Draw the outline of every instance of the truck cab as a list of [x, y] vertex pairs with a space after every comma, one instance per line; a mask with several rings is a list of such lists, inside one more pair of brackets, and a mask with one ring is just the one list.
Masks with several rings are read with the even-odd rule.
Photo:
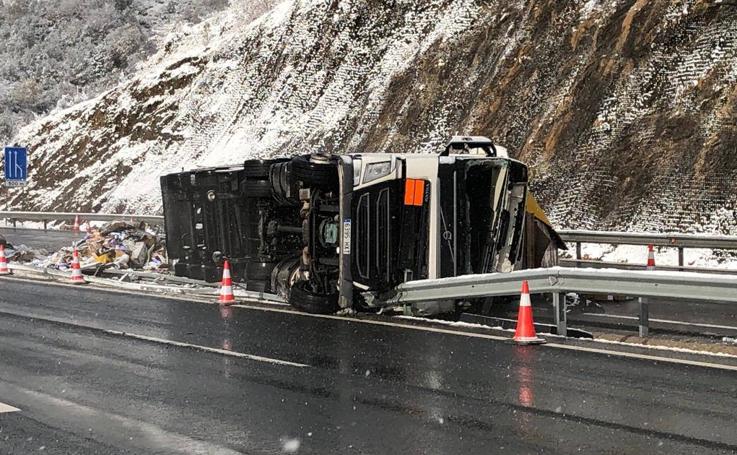
[[[486, 137], [454, 137], [439, 154], [353, 153], [342, 155], [313, 154], [270, 160], [247, 160], [242, 166], [193, 170], [161, 177], [169, 255], [177, 260], [174, 270], [177, 275], [216, 281], [226, 256], [234, 267], [234, 278], [244, 283], [247, 289], [283, 295], [294, 306], [307, 312], [330, 313], [347, 309], [365, 311], [383, 307], [397, 285], [406, 281], [515, 270], [520, 263], [527, 191], [527, 166], [508, 157], [506, 150]], [[414, 309], [418, 314], [430, 315], [455, 311], [454, 302], [432, 302]]]

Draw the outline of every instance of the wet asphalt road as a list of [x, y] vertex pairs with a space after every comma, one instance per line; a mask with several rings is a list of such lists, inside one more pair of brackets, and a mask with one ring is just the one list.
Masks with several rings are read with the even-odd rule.
[[[737, 313], [730, 304], [719, 303], [659, 301], [650, 299], [651, 333], [666, 332], [719, 336], [737, 337]], [[570, 327], [581, 328], [585, 330], [595, 330], [600, 327], [625, 330], [637, 332], [637, 317], [639, 309], [636, 299], [631, 299], [612, 302], [601, 301], [569, 307], [568, 323]], [[75, 234], [68, 231], [30, 229], [6, 227], [0, 227], [0, 233], [10, 244], [24, 244], [33, 248], [42, 248], [52, 252], [82, 239], [85, 233]], [[552, 304], [536, 301], [536, 310], [537, 322], [553, 323]], [[517, 308], [516, 301], [513, 305], [498, 308], [494, 316], [511, 319], [516, 318]]]
[[[108, 454], [118, 453], [283, 453], [298, 446], [298, 453], [454, 454], [523, 453], [734, 453], [737, 449], [735, 397], [737, 393], [737, 372], [543, 347], [520, 347], [501, 341], [246, 308], [221, 309], [217, 306], [4, 279], [0, 281], [0, 402], [20, 408], [20, 412], [0, 414], [0, 453]], [[165, 340], [260, 356], [254, 359], [166, 344]]]
[[32, 248], [40, 249], [41, 248], [52, 252], [66, 246], [71, 246], [73, 242], [78, 241], [84, 238], [84, 234], [75, 234], [69, 231], [56, 231], [52, 230], [46, 231], [35, 229], [24, 229], [0, 228], [0, 236], [4, 237], [9, 244], [14, 245], [26, 245]]

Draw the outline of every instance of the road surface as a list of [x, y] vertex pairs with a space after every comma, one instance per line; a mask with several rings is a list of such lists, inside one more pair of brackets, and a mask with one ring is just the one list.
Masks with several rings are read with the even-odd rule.
[[504, 340], [395, 326], [391, 321], [380, 324], [295, 314], [286, 309], [222, 308], [218, 306], [2, 278], [0, 288], [0, 452], [14, 454], [266, 453], [486, 454], [491, 453], [734, 453], [737, 449], [734, 397], [737, 392], [737, 371], [550, 347], [518, 347]]
[[45, 249], [50, 252], [55, 251], [63, 247], [71, 246], [73, 242], [81, 240], [85, 234], [75, 234], [69, 231], [56, 231], [52, 230], [46, 231], [35, 229], [26, 229], [20, 228], [16, 229], [10, 228], [0, 228], [0, 236], [2, 236], [12, 245], [20, 245], [22, 244], [34, 249]]

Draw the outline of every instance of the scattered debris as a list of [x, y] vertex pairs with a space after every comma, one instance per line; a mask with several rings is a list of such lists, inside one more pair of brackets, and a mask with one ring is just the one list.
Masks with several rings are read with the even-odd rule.
[[30, 262], [40, 257], [45, 257], [49, 255], [48, 251], [44, 249], [33, 249], [23, 244], [14, 246], [12, 245], [8, 245], [8, 249], [6, 251], [10, 260], [17, 262]]
[[[82, 271], [98, 273], [106, 269], [161, 271], [168, 270], [168, 260], [164, 241], [156, 229], [144, 223], [136, 225], [123, 221], [115, 221], [99, 227], [89, 227], [84, 238], [75, 244], [79, 251]], [[70, 268], [73, 254], [73, 245], [61, 249], [51, 254], [44, 250], [34, 250], [21, 245], [12, 250], [11, 259], [20, 262], [29, 262], [36, 267], [66, 270]]]

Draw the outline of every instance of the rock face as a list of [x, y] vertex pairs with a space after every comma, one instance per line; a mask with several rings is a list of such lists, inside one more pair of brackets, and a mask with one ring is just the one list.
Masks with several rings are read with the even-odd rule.
[[32, 149], [32, 183], [24, 199], [14, 193], [11, 204], [17, 208], [159, 211], [158, 175], [185, 167], [234, 163], [250, 157], [306, 153], [319, 147], [336, 152], [437, 152], [448, 137], [458, 132], [489, 135], [531, 166], [534, 190], [557, 224], [565, 227], [655, 230], [686, 230], [737, 234], [737, 2], [733, 0], [627, 1], [359, 0], [349, 1], [306, 0], [285, 2], [252, 24], [232, 11], [176, 35], [138, 76], [96, 99], [41, 120], [24, 129], [16, 141]]

